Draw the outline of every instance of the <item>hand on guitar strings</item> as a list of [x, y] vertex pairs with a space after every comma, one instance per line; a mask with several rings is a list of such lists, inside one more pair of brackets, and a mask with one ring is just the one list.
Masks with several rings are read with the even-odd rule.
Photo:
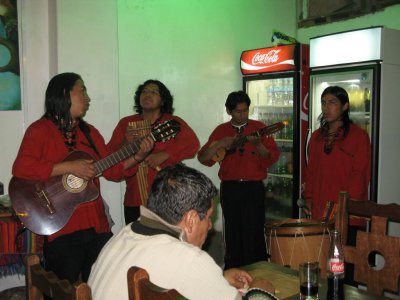
[[57, 164], [60, 165], [62, 164], [66, 169], [66, 172], [63, 174], [67, 174], [70, 173], [74, 175], [87, 181], [91, 180], [92, 179], [96, 176], [96, 171], [94, 165], [94, 160], [80, 159], [77, 160], [69, 161], [65, 161], [61, 163]]
[[247, 135], [247, 140], [253, 144], [253, 145], [257, 146], [261, 144], [261, 138], [259, 136], [255, 136], [249, 135], [248, 137]]
[[143, 161], [149, 153], [153, 150], [154, 145], [154, 141], [150, 136], [143, 138], [140, 144], [140, 146], [139, 150], [136, 154], [135, 156], [137, 160]]
[[143, 161], [144, 161], [146, 157], [152, 150], [154, 146], [154, 140], [149, 136], [144, 138], [143, 138], [140, 143], [139, 150], [133, 155], [129, 158], [124, 161], [124, 170], [128, 169], [133, 166], [139, 164]]

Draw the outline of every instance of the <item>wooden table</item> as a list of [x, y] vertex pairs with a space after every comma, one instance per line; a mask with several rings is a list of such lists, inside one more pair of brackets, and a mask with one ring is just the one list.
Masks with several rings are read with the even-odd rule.
[[[269, 280], [274, 286], [276, 290], [276, 296], [283, 300], [290, 300], [299, 299], [299, 286], [298, 271], [272, 263], [263, 261], [240, 268], [247, 271], [255, 278], [264, 278]], [[357, 300], [390, 299], [385, 297], [376, 295], [349, 285], [345, 285], [344, 291], [346, 300]], [[326, 299], [327, 285], [326, 279], [320, 278], [319, 291], [319, 299]]]

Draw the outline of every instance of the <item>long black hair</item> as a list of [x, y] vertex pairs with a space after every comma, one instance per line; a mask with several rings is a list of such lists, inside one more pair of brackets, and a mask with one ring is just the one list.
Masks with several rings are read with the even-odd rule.
[[72, 90], [77, 80], [82, 80], [81, 76], [78, 74], [70, 72], [65, 73], [61, 73], [55, 76], [50, 80], [46, 90], [45, 97], [45, 112], [44, 117], [52, 120], [61, 131], [64, 132], [68, 131], [72, 122], [72, 118], [70, 113], [71, 103], [70, 93]]
[[[347, 91], [341, 87], [337, 86], [329, 86], [323, 91], [321, 95], [321, 100], [325, 95], [330, 94], [334, 96], [339, 99], [342, 105], [349, 104], [349, 97]], [[349, 116], [350, 105], [348, 105], [348, 109], [344, 110], [341, 116], [341, 120], [343, 123], [342, 127], [344, 131], [343, 136], [345, 136], [348, 134], [350, 125], [352, 121]], [[319, 119], [320, 123], [320, 127], [322, 130], [322, 134], [327, 134], [329, 131], [328, 124], [324, 118], [322, 112], [321, 114], [318, 119]]]
[[134, 96], [134, 103], [135, 101], [134, 109], [137, 113], [141, 114], [143, 111], [143, 109], [140, 104], [140, 96], [142, 92], [146, 85], [150, 84], [154, 84], [158, 86], [160, 95], [161, 97], [161, 107], [160, 112], [162, 113], [173, 114], [174, 109], [173, 106], [173, 97], [170, 92], [169, 90], [161, 81], [153, 79], [149, 79], [142, 84], [138, 86]]

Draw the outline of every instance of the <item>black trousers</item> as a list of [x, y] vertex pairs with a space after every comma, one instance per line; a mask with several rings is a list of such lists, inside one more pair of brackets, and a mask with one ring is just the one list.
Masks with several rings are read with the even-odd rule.
[[135, 221], [140, 217], [140, 207], [138, 206], [139, 207], [124, 206], [124, 215], [125, 223], [126, 225]]
[[97, 234], [94, 229], [88, 229], [61, 236], [50, 242], [45, 239], [43, 248], [45, 269], [49, 271], [53, 271], [60, 279], [67, 279], [70, 283], [74, 283], [79, 279], [85, 282], [87, 282], [93, 264], [97, 258], [102, 248], [112, 236], [112, 233]]
[[265, 218], [264, 195], [264, 184], [260, 181], [223, 181], [221, 184], [221, 202], [224, 221], [225, 260], [225, 269], [236, 267], [240, 267], [244, 265], [267, 259], [264, 231]]

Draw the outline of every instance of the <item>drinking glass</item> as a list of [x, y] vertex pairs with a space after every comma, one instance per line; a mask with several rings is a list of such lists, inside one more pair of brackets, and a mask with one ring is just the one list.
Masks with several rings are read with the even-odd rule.
[[299, 272], [300, 294], [300, 300], [307, 300], [318, 299], [318, 295], [319, 273], [319, 262], [304, 262], [299, 265]]

